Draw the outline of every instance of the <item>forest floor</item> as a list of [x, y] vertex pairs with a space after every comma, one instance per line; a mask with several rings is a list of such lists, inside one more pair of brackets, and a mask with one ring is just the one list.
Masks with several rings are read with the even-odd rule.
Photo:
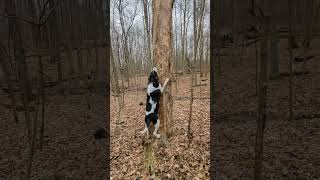
[[[210, 124], [209, 111], [210, 106], [209, 91], [210, 80], [207, 78], [203, 78], [202, 84], [206, 84], [195, 88], [195, 99], [193, 105], [192, 124], [193, 138], [190, 146], [188, 149], [187, 126], [189, 113], [190, 81], [190, 76], [178, 77], [178, 91], [176, 91], [174, 82], [172, 87], [173, 95], [173, 119], [169, 124], [169, 146], [165, 148], [155, 145], [156, 166], [155, 168], [156, 178], [161, 179], [209, 179], [209, 133]], [[122, 116], [118, 125], [117, 122], [118, 103], [116, 98], [111, 97], [111, 175], [112, 179], [140, 179], [143, 175], [142, 163], [143, 153], [143, 148], [141, 144], [141, 138], [138, 132], [144, 129], [145, 104], [146, 99], [146, 84], [147, 80], [144, 76], [139, 82], [142, 82], [136, 90], [126, 91], [124, 107], [122, 111]], [[143, 106], [139, 105], [140, 101], [144, 103]], [[200, 88], [201, 86], [201, 97], [200, 94]], [[117, 125], [119, 129], [116, 131]]]
[[[306, 69], [310, 72], [306, 74], [295, 75], [293, 80], [294, 84], [293, 98], [294, 96], [294, 117], [292, 121], [288, 121], [289, 113], [289, 76], [285, 76], [289, 71], [288, 54], [285, 48], [279, 52], [286, 52], [280, 56], [280, 72], [281, 76], [277, 79], [269, 80], [267, 94], [267, 116], [264, 139], [263, 179], [320, 179], [320, 113], [320, 55], [318, 49], [311, 49], [310, 54], [316, 56], [306, 62]], [[243, 57], [242, 63], [237, 62], [234, 68], [226, 56], [221, 59], [222, 74], [217, 75], [217, 93], [216, 114], [213, 137], [215, 144], [214, 152], [215, 156], [217, 171], [216, 177], [220, 179], [252, 179], [254, 168], [254, 151], [256, 128], [257, 113], [256, 78], [256, 59]], [[304, 70], [303, 63], [299, 62], [294, 63], [295, 70], [300, 72]], [[299, 52], [297, 49], [294, 53], [294, 57], [298, 56]], [[254, 51], [253, 51], [249, 57], [254, 57]]]
[[[55, 90], [51, 89], [46, 97], [45, 124], [43, 150], [39, 149], [39, 141], [37, 141], [32, 170], [32, 179], [101, 179], [105, 179], [106, 175], [106, 142], [95, 140], [93, 135], [96, 129], [102, 126], [105, 121], [105, 95], [102, 94], [94, 96], [92, 100], [93, 105], [91, 111], [88, 110], [86, 102], [82, 94], [71, 93], [66, 95], [54, 95]], [[0, 139], [0, 179], [20, 179], [25, 176], [28, 153], [28, 149], [27, 136], [23, 112], [19, 113], [20, 122], [15, 125], [11, 112], [1, 106], [0, 111], [1, 116], [0, 125], [1, 138]], [[5, 103], [10, 104], [10, 101], [2, 99], [1, 103]]]

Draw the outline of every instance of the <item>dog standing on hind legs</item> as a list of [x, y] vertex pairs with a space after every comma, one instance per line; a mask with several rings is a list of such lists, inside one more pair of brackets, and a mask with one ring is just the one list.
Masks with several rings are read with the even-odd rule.
[[149, 137], [149, 132], [151, 123], [153, 123], [154, 127], [153, 135], [157, 137], [158, 138], [160, 138], [160, 134], [156, 134], [160, 126], [160, 120], [158, 115], [159, 109], [160, 96], [163, 93], [166, 86], [169, 81], [169, 78], [166, 78], [166, 79], [163, 86], [159, 83], [159, 80], [156, 67], [154, 67], [151, 72], [148, 79], [147, 96], [146, 108], [145, 123], [145, 129], [142, 131], [140, 131], [141, 134], [145, 134], [146, 132]]

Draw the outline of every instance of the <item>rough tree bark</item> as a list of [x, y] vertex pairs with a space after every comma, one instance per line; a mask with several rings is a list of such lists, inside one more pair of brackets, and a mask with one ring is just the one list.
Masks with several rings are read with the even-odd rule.
[[[166, 78], [172, 79], [172, 68], [171, 64], [172, 58], [172, 34], [171, 36], [172, 30], [172, 12], [174, 0], [153, 0], [153, 19], [152, 23], [153, 49], [153, 56], [155, 64], [158, 69], [158, 73], [159, 77], [161, 83], [163, 83]], [[172, 109], [170, 101], [172, 101], [171, 90], [171, 80], [167, 86], [167, 91], [163, 95], [160, 101], [159, 118], [161, 123], [160, 124], [161, 139], [160, 140], [161, 144], [164, 145], [168, 144], [167, 135], [168, 129], [167, 125], [172, 113]]]

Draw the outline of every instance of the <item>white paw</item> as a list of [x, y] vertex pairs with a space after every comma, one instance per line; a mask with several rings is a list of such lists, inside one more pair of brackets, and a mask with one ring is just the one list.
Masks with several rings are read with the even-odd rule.
[[156, 138], [160, 138], [160, 134], [153, 134]]
[[155, 174], [154, 174], [149, 178], [153, 180], [155, 179]]
[[142, 134], [145, 134], [147, 131], [148, 130], [143, 130], [138, 133]]

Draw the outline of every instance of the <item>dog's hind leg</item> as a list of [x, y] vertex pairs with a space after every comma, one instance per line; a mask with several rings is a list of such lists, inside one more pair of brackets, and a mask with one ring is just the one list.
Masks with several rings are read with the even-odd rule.
[[154, 132], [153, 130], [153, 135], [157, 137], [158, 138], [160, 138], [160, 134], [157, 134], [158, 128], [159, 130], [160, 122], [159, 118], [158, 118], [156, 123], [154, 127], [155, 127]]
[[143, 130], [138, 133], [142, 134], [145, 134], [148, 130], [147, 125], [146, 125], [144, 130]]
[[150, 120], [148, 116], [146, 116], [145, 119], [145, 126], [144, 130], [140, 131], [139, 133], [143, 135], [147, 132], [148, 137], [149, 136], [149, 132], [147, 131], [149, 131], [148, 127], [150, 123]]

